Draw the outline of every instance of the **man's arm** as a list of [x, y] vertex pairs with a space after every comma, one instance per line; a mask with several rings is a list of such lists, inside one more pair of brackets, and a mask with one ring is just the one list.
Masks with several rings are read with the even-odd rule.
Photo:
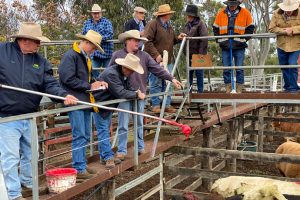
[[104, 30], [100, 32], [100, 33], [102, 37], [103, 42], [104, 41], [113, 39], [113, 29], [112, 25], [110, 21], [106, 19], [104, 22], [103, 27], [104, 25], [103, 29]]
[[[199, 54], [207, 54], [208, 44], [208, 39], [201, 39], [199, 49]], [[199, 24], [198, 32], [199, 36], [208, 36], [208, 32], [206, 24], [202, 21], [200, 21], [200, 26]]]
[[156, 32], [157, 31], [156, 28], [157, 28], [155, 24], [157, 22], [155, 21], [150, 21], [146, 26], [144, 30], [144, 36], [149, 40], [143, 45], [145, 45], [145, 49], [151, 56], [153, 58], [156, 60], [157, 57], [161, 55], [160, 54], [158, 50], [156, 48], [154, 44]]

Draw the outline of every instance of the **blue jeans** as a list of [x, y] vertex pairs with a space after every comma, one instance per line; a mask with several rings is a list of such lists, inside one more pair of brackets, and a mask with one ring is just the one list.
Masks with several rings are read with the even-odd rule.
[[194, 72], [196, 73], [197, 83], [197, 87], [198, 93], [202, 93], [203, 92], [204, 82], [204, 70], [192, 70], [190, 71], [189, 72], [189, 82], [190, 86], [193, 85], [193, 78]]
[[72, 166], [80, 173], [81, 173], [85, 172], [86, 168], [87, 161], [86, 160], [86, 146], [89, 142], [90, 140], [91, 128], [91, 112], [88, 110], [78, 110], [76, 111], [72, 111], [68, 113], [72, 129]]
[[[159, 92], [164, 92], [166, 88], [166, 84], [165, 80], [163, 80], [159, 78], [153, 74], [151, 73], [149, 77], [150, 87], [150, 94], [161, 93]], [[156, 97], [151, 97], [152, 105], [153, 106], [160, 106], [160, 100], [159, 96], [154, 96]], [[167, 99], [166, 106], [169, 106], [171, 103], [171, 96], [169, 95], [168, 94]], [[171, 74], [173, 68], [173, 64], [168, 64], [168, 69]], [[173, 89], [173, 88], [172, 84], [168, 92], [172, 93]]]
[[114, 153], [111, 148], [110, 137], [110, 128], [112, 116], [112, 112], [110, 111], [104, 111], [110, 113], [103, 117], [98, 113], [93, 113], [94, 120], [97, 131], [98, 143], [98, 150], [100, 155], [100, 159], [104, 159], [106, 161], [113, 158], [114, 157]]
[[[291, 92], [295, 92], [299, 90], [299, 88], [297, 84], [298, 78], [298, 68], [284, 68], [280, 70], [282, 70], [284, 82], [284, 89], [287, 91]], [[297, 65], [297, 63], [300, 51], [290, 52], [285, 52], [284, 50], [277, 48], [277, 50], [279, 62], [280, 65]]]
[[[28, 188], [32, 188], [32, 180], [31, 161], [32, 157], [31, 146], [31, 139], [30, 124], [29, 120], [21, 120], [17, 121], [4, 123], [0, 123], [0, 156], [5, 182], [7, 189], [9, 198], [13, 199], [21, 196], [21, 184]], [[20, 162], [20, 175], [19, 177], [18, 166]]]
[[[118, 114], [118, 138], [119, 136], [118, 143], [118, 151], [116, 152], [126, 155], [127, 153], [127, 144], [128, 130], [128, 126], [130, 117], [130, 113], [120, 112]], [[138, 151], [140, 151], [144, 150], [143, 129], [143, 116], [138, 115], [137, 118], [137, 124], [138, 144]], [[133, 102], [131, 101], [129, 102], [123, 102], [119, 104], [118, 108], [126, 110], [133, 110]], [[139, 113], [144, 113], [145, 100], [138, 100], [137, 111]]]
[[[234, 65], [232, 60], [231, 62], [232, 66], [243, 66], [244, 59], [245, 55], [245, 49], [235, 49], [237, 50], [232, 50], [232, 57], [234, 60]], [[230, 52], [231, 51], [222, 49], [222, 58], [223, 66], [230, 66]], [[236, 83], [240, 84], [244, 84], [244, 70], [242, 69], [237, 69], [236, 72]], [[228, 69], [224, 69], [226, 70], [223, 70], [224, 83], [227, 84], [231, 83], [231, 74], [232, 70]]]
[[[91, 59], [92, 63], [92, 68], [98, 68], [102, 67], [105, 68], [107, 67], [109, 63], [111, 58], [101, 58], [103, 59], [96, 57], [94, 57]], [[99, 70], [93, 70], [92, 72], [92, 76], [93, 78], [97, 78], [99, 76], [100, 72]]]

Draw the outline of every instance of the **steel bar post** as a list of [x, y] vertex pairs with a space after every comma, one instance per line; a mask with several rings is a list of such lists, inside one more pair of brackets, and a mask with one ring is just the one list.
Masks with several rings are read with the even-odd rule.
[[[134, 165], [137, 169], [138, 165], [138, 134], [137, 119], [137, 115], [133, 115], [133, 127], [134, 125], [133, 129], [134, 143]], [[133, 105], [134, 112], [137, 112], [137, 102], [138, 104], [137, 100], [134, 100]]]
[[160, 187], [161, 185], [160, 194], [160, 200], [163, 200], [164, 198], [164, 176], [163, 171], [164, 157], [164, 153], [161, 153], [159, 156], [159, 164], [161, 168], [160, 175]]
[[[157, 127], [153, 144], [151, 154], [152, 157], [156, 156], [155, 155], [155, 153], [158, 141], [160, 130], [162, 123], [162, 121], [159, 121]], [[169, 81], [166, 87], [165, 93], [163, 97], [163, 101], [159, 118], [163, 118], [165, 108], [167, 99], [167, 95], [171, 84]], [[180, 56], [183, 50], [184, 45], [186, 40], [186, 38], [185, 36], [182, 42], [177, 56], [176, 59], [172, 72], [172, 74], [173, 76], [175, 72], [178, 65]]]
[[32, 118], [33, 119], [30, 119], [31, 138], [31, 144], [32, 158], [31, 162], [32, 168], [32, 180], [33, 184], [32, 188], [33, 200], [38, 200], [39, 198], [39, 192], [38, 173], [38, 151], [39, 147], [38, 146], [38, 134], [37, 127], [36, 118]]
[[90, 156], [93, 156], [94, 154], [94, 136], [93, 132], [94, 132], [93, 128], [93, 124], [94, 118], [92, 111], [90, 115], [91, 115], [91, 120], [90, 125], [91, 129], [90, 138]]

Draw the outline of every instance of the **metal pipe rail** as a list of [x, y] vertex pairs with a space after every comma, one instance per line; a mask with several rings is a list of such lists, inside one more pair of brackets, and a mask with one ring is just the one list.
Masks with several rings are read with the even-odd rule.
[[252, 34], [236, 35], [227, 35], [213, 36], [209, 36], [193, 37], [186, 37], [187, 40], [202, 39], [212, 39], [210, 40], [221, 38], [239, 38], [243, 37], [244, 39], [244, 37], [253, 38], [273, 38], [277, 36], [276, 34], [272, 33], [261, 33], [257, 34]]
[[231, 66], [233, 67], [227, 66], [221, 66], [203, 67], [189, 67], [189, 71], [194, 70], [216, 70], [233, 69], [273, 69], [290, 68], [300, 68], [300, 65], [259, 65], [257, 66]]

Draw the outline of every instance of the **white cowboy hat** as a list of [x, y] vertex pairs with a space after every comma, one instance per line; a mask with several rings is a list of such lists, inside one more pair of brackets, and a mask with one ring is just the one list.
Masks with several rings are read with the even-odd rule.
[[87, 40], [93, 44], [103, 53], [104, 53], [104, 51], [101, 47], [100, 45], [102, 40], [102, 36], [98, 33], [92, 30], [89, 30], [85, 35], [77, 34], [76, 33], [76, 37], [80, 38], [81, 39]]
[[145, 41], [148, 41], [148, 39], [144, 37], [142, 37], [140, 36], [140, 32], [137, 30], [131, 30], [127, 31], [123, 33], [119, 34], [118, 39], [121, 42], [125, 42], [126, 40], [127, 39], [135, 38], [134, 39]]
[[283, 10], [284, 11], [292, 11], [297, 10], [299, 6], [299, 2], [296, 0], [284, 0], [283, 2], [278, 4], [279, 8]]
[[135, 12], [146, 13], [147, 13], [147, 10], [142, 7], [135, 7], [134, 10]]
[[144, 70], [141, 64], [140, 63], [140, 59], [136, 56], [130, 53], [128, 53], [125, 58], [118, 58], [114, 61], [118, 64], [127, 68], [140, 74], [144, 74]]
[[105, 12], [106, 10], [105, 9], [101, 9], [101, 7], [97, 4], [93, 4], [92, 9], [90, 10], [88, 10], [88, 12], [93, 13]]
[[50, 39], [42, 35], [41, 25], [40, 27], [40, 25], [33, 22], [23, 22], [22, 24], [21, 22], [20, 28], [17, 34], [10, 37], [15, 38], [24, 38], [41, 41], [44, 42], [50, 42]]
[[170, 5], [168, 4], [162, 4], [164, 5], [160, 5], [157, 12], [154, 12], [154, 16], [158, 16], [163, 15], [172, 14], [176, 12], [174, 11], [172, 11]]

